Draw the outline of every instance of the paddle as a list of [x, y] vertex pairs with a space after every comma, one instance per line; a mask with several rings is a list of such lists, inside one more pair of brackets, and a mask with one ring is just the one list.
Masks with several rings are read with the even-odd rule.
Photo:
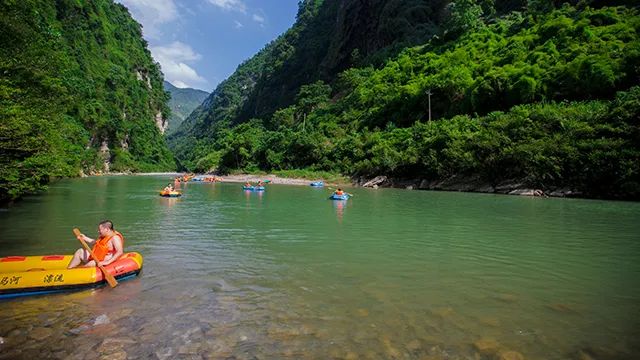
[[80, 230], [78, 228], [74, 228], [73, 231], [76, 236], [86, 250], [90, 253], [92, 258], [96, 261], [96, 264], [100, 269], [103, 272], [104, 276], [109, 284], [112, 288], [117, 286], [118, 284], [117, 280], [111, 274], [107, 272], [103, 265], [99, 264], [99, 263], [90, 247], [87, 244], [80, 236], [81, 234]]

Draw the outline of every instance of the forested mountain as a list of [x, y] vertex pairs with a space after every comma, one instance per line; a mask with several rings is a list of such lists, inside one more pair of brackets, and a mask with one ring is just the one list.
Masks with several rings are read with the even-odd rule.
[[164, 88], [170, 95], [169, 105], [171, 112], [165, 134], [168, 135], [174, 132], [179, 126], [190, 114], [197, 107], [208, 97], [209, 93], [201, 90], [189, 88], [178, 88], [166, 81], [163, 82]]
[[67, 0], [0, 1], [0, 202], [40, 189], [51, 177], [76, 176], [81, 172], [173, 170], [175, 163], [162, 135], [169, 110], [167, 104], [168, 98], [162, 87], [163, 77], [158, 66], [153, 60], [142, 37], [140, 25], [132, 19], [126, 8], [109, 0], [81, 1]]
[[635, 1], [578, 1], [516, 0], [405, 1], [303, 0], [293, 27], [243, 64], [209, 96], [169, 140], [183, 166], [196, 171], [239, 169], [247, 170], [310, 169], [367, 177], [378, 175], [414, 180], [423, 187], [438, 188], [436, 184], [454, 180], [465, 184], [463, 189], [497, 188], [509, 182], [547, 190], [566, 189], [592, 197], [640, 199], [640, 15]]

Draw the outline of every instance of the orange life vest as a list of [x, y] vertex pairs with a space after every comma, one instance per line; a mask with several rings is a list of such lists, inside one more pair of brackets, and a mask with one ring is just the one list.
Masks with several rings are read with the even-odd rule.
[[115, 235], [119, 235], [122, 240], [122, 246], [124, 249], [124, 238], [122, 234], [114, 230], [113, 230], [112, 234], [108, 236], [102, 237], [96, 240], [92, 251], [95, 256], [97, 261], [103, 261], [108, 254], [115, 254], [116, 252], [115, 246], [112, 247], [112, 249], [109, 249], [109, 242]]
[[342, 191], [336, 191], [335, 194], [339, 196], [343, 195], [345, 193]]

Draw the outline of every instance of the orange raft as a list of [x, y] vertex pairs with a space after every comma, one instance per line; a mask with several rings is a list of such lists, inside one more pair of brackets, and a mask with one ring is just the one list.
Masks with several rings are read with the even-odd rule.
[[[107, 283], [102, 272], [98, 267], [80, 267], [72, 269], [66, 269], [73, 255], [48, 255], [46, 256], [11, 256], [0, 258], [0, 299], [21, 296], [42, 294], [68, 291], [99, 286]], [[139, 253], [135, 252], [124, 253], [121, 258], [105, 267], [106, 270], [118, 280], [124, 280], [137, 276], [142, 269], [143, 259]]]
[[177, 191], [166, 191], [164, 190], [160, 192], [159, 195], [163, 197], [179, 197], [183, 194], [181, 192]]

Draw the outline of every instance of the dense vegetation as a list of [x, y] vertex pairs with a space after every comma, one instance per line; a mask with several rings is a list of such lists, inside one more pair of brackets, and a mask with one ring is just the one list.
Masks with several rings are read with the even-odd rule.
[[[458, 1], [449, 5], [418, 1], [390, 3], [432, 4], [424, 8], [423, 16], [413, 22], [399, 42], [388, 41], [363, 51], [356, 46], [350, 53], [352, 62], [330, 61], [333, 45], [302, 34], [333, 27], [326, 23], [336, 1], [303, 1], [296, 26], [237, 69], [185, 123], [170, 141], [184, 167], [196, 171], [242, 169], [247, 170], [302, 169], [337, 172], [354, 176], [386, 175], [401, 178], [434, 181], [457, 177], [476, 178], [494, 186], [506, 181], [518, 181], [528, 186], [546, 189], [562, 188], [575, 189], [593, 197], [640, 199], [640, 14], [635, 6], [585, 1], [572, 5], [530, 0], [522, 7], [514, 1]], [[342, 63], [334, 68], [318, 66], [319, 71], [313, 72], [304, 65], [309, 55], [326, 63]], [[264, 95], [274, 87], [283, 88], [276, 108], [265, 105], [274, 102]], [[431, 114], [433, 121], [428, 121], [428, 90], [431, 94]], [[331, 37], [345, 43], [351, 38], [332, 33]], [[296, 77], [297, 71], [319, 76]], [[361, 30], [376, 40], [379, 33]], [[355, 5], [346, 0], [340, 11]], [[296, 96], [282, 97], [293, 88]], [[380, 15], [378, 25], [390, 19]], [[422, 40], [420, 45], [398, 48]]]
[[175, 168], [175, 164], [159, 128], [164, 126], [163, 114], [168, 114], [168, 95], [163, 91], [161, 73], [151, 57], [141, 33], [140, 25], [132, 19], [126, 8], [107, 0], [86, 1], [66, 0], [10, 0], [0, 2], [0, 112], [0, 201], [6, 201], [41, 189], [52, 177], [77, 176], [82, 170], [86, 172], [137, 170], [149, 171]]
[[166, 81], [164, 81], [164, 89], [170, 94], [169, 107], [171, 112], [165, 133], [166, 136], [174, 132], [180, 125], [191, 113], [195, 109], [208, 97], [209, 93], [201, 90], [189, 88], [178, 88]]

